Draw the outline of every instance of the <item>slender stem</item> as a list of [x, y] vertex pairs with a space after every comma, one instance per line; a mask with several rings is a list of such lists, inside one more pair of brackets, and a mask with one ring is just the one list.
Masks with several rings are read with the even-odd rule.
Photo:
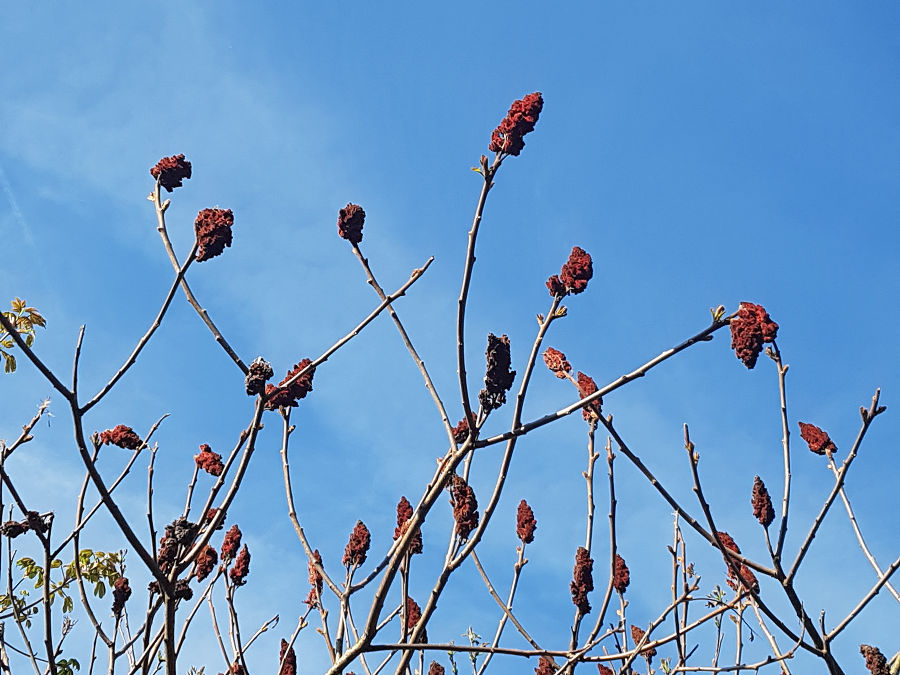
[[[153, 425], [144, 438], [144, 442], [142, 446], [135, 450], [125, 466], [116, 479], [110, 484], [109, 489], [110, 493], [114, 492], [128, 474], [141, 453], [143, 449], [147, 447], [152, 436], [160, 424], [169, 414], [164, 415]], [[83, 529], [103, 504], [101, 499], [89, 510], [86, 516], [77, 518], [72, 531], [60, 542], [52, 553], [52, 557], [56, 558], [59, 554], [75, 536], [79, 532]], [[83, 483], [82, 490], [86, 490], [87, 485], [90, 481], [90, 477], [87, 473]]]
[[65, 387], [55, 375], [41, 360], [25, 342], [21, 337], [19, 333], [6, 317], [3, 312], [0, 312], [0, 324], [26, 356], [51, 384], [66, 400], [70, 402], [74, 401], [74, 394]]
[[37, 662], [37, 658], [31, 644], [23, 624], [25, 619], [20, 613], [18, 605], [15, 603], [14, 588], [12, 580], [13, 556], [13, 551], [11, 545], [7, 549], [7, 596], [11, 599], [12, 603], [13, 617], [27, 651], [28, 656], [36, 675], [42, 675]]
[[804, 541], [799, 550], [784, 583], [790, 583], [796, 574], [816, 535], [819, 528], [842, 487], [847, 473], [872, 422], [885, 408], [879, 406], [880, 389], [876, 389], [869, 410], [861, 409], [863, 421], [861, 427], [850, 451], [843, 462], [836, 478], [835, 484], [811, 526]]
[[742, 605], [737, 610], [737, 616], [735, 622], [735, 666], [739, 668], [742, 661], [743, 639], [743, 613], [746, 607]]
[[477, 236], [488, 194], [493, 185], [493, 179], [501, 164], [503, 158], [498, 154], [495, 158], [493, 164], [482, 172], [483, 182], [471, 228], [468, 235], [468, 244], [457, 311], [457, 360], [461, 402], [463, 409], [463, 419], [469, 420], [472, 413], [466, 375], [465, 346], [465, 316], [467, 301], [475, 260], [475, 249]]
[[[115, 665], [116, 659], [115, 640], [118, 630], [120, 619], [120, 617], [116, 617], [111, 644], [109, 644], [107, 648], [108, 654], [108, 675], [115, 675]], [[95, 645], [97, 640], [97, 635], [94, 639]]]
[[200, 607], [207, 598], [211, 598], [213, 588], [218, 579], [223, 573], [223, 568], [219, 566], [213, 579], [209, 582], [201, 595], [197, 600], [183, 623], [176, 645], [176, 654], [180, 653], [189, 627]]
[[[184, 282], [184, 277], [193, 260], [197, 247], [196, 241], [185, 263], [180, 268], [176, 267], [176, 276], [157, 315], [149, 328], [139, 341], [123, 365], [94, 397], [81, 408], [80, 412], [84, 414], [100, 401], [117, 383], [134, 364], [138, 357], [153, 335], [160, 326], [177, 290], [179, 283]], [[78, 349], [76, 355], [80, 352], [81, 336]], [[82, 338], [84, 329], [82, 326]], [[73, 374], [73, 380], [77, 379]]]
[[177, 675], [176, 642], [176, 617], [177, 599], [171, 595], [166, 595], [165, 600], [165, 636], [164, 640], [165, 646], [165, 661], [166, 675]]
[[[419, 355], [393, 306], [388, 306], [387, 310], [397, 329], [410, 355], [421, 373], [426, 387], [441, 417], [451, 447], [456, 447], [452, 426], [443, 403], [434, 385], [423, 360]], [[358, 244], [354, 243], [352, 247], [354, 253], [360, 262], [367, 276], [367, 282], [383, 302], [387, 297], [376, 279], [369, 265], [368, 259], [364, 257]]]
[[[766, 625], [764, 620], [756, 603], [751, 602], [751, 606], [757, 618], [758, 623], [769, 644], [776, 659], [781, 661], [782, 674], [787, 675], [791, 675], [788, 667], [784, 662], [784, 658], [790, 658], [790, 656], [782, 655], [780, 651], [774, 636]], [[799, 645], [799, 643], [787, 653], [792, 655]]]
[[212, 624], [214, 633], [217, 639], [225, 665], [226, 673], [230, 668], [231, 664], [227, 652], [218, 624], [216, 613], [211, 593], [207, 597], [207, 603], [210, 610]]
[[88, 450], [82, 425], [82, 414], [74, 399], [70, 402], [74, 428], [76, 445], [83, 462], [104, 504], [125, 538], [150, 572], [160, 584], [160, 590], [167, 589], [169, 584], [168, 580], [162, 572], [154, 559], [140, 540], [129, 522], [113, 499]]
[[244, 645], [243, 650], [245, 653], [259, 637], [272, 628], [278, 625], [279, 615], [275, 615], [275, 616], [263, 623]]
[[[209, 316], [208, 312], [199, 303], [190, 288], [186, 279], [182, 277], [180, 284], [188, 301], [212, 333], [216, 341], [245, 375], [248, 373], [248, 368], [234, 351]], [[173, 268], [177, 271], [180, 267], [177, 257], [168, 235], [165, 220], [165, 213], [170, 203], [168, 199], [161, 203], [159, 180], [148, 198], [154, 205], [158, 223], [157, 228]], [[196, 242], [187, 262], [187, 264], [195, 257], [197, 243]]]
[[[246, 444], [228, 490], [220, 505], [219, 510], [207, 529], [198, 538], [176, 567], [176, 574], [187, 568], [208, 545], [210, 539], [218, 526], [223, 520], [234, 499], [241, 485], [254, 451], [257, 435], [262, 426], [260, 422], [264, 410], [262, 399], [258, 397], [253, 417], [247, 431], [241, 432], [242, 440], [246, 436]], [[227, 464], [222, 476], [228, 472]], [[208, 511], [209, 505], [204, 508], [204, 514]]]
[[610, 539], [610, 553], [609, 574], [607, 586], [594, 626], [586, 642], [592, 642], [596, 637], [605, 621], [605, 616], [611, 600], [615, 577], [617, 550], [616, 521], [616, 511], [617, 503], [615, 490], [614, 469], [614, 462], [615, 456], [612, 451], [611, 439], [607, 436], [606, 448], [607, 467], [609, 491], [609, 502], [610, 506], [608, 514]]
[[741, 570], [738, 561], [741, 556], [723, 544], [721, 536], [714, 522], [710, 507], [703, 494], [698, 471], [699, 456], [694, 449], [694, 445], [690, 440], [688, 426], [684, 425], [685, 448], [687, 452], [691, 469], [694, 491], [714, 538], [714, 545], [722, 554], [731, 575], [741, 590], [750, 593], [753, 599], [772, 621], [792, 639], [796, 639], [809, 651], [825, 658], [828, 654], [822, 651], [826, 647], [792, 585], [778, 568], [772, 576], [781, 581], [783, 589], [804, 630], [810, 634], [814, 645], [809, 645], [793, 634], [767, 606], [759, 597], [758, 590], [742, 582]]
[[780, 404], [782, 428], [782, 440], [784, 475], [784, 481], [781, 516], [778, 537], [772, 562], [778, 563], [781, 558], [788, 526], [789, 505], [791, 481], [790, 458], [790, 436], [787, 412], [786, 385], [786, 374], [789, 368], [782, 363], [781, 356], [776, 343], [773, 342], [772, 348], [767, 351], [775, 363], [778, 375]]
[[[525, 543], [517, 547], [517, 560], [514, 566], [514, 571], [508, 597], [505, 603], [500, 598], [489, 579], [475, 551], [472, 554], [472, 558], [490, 594], [503, 612], [491, 644], [493, 647], [497, 647], [507, 620], [511, 620], [519, 632], [536, 650], [541, 648], [529, 634], [512, 613], [512, 606], [522, 568], [528, 562], [524, 557]], [[478, 675], [484, 673], [494, 654], [489, 653], [477, 671]]]
[[294, 428], [290, 423], [291, 408], [287, 408], [282, 411], [283, 427], [281, 452], [283, 476], [289, 517], [310, 564], [314, 566], [317, 571], [335, 595], [340, 596], [342, 592], [337, 585], [329, 576], [322, 565], [315, 560], [313, 549], [310, 544], [297, 514], [292, 486], [290, 467], [288, 456], [289, 440]]
[[594, 468], [596, 461], [599, 457], [599, 454], [595, 452], [595, 433], [597, 426], [597, 421], [592, 419], [589, 424], [588, 439], [588, 466], [587, 471], [583, 474], [586, 484], [586, 507], [587, 511], [586, 520], [585, 548], [590, 552], [592, 548], [592, 538], [594, 518], [595, 506], [593, 494]]
[[72, 389], [73, 395], [77, 396], [78, 388], [78, 371], [81, 352], [85, 331], [85, 325], [81, 325], [78, 336], [73, 360], [72, 379]]
[[888, 580], [900, 567], [900, 558], [898, 558], [887, 568], [872, 588], [837, 626], [825, 636], [825, 640], [826, 644], [831, 642], [839, 634], [858, 616], [865, 607], [878, 593]]
[[22, 427], [22, 432], [12, 444], [8, 446], [0, 439], [0, 463], [4, 462], [17, 448], [24, 444], [33, 440], [32, 431], [44, 414], [48, 411], [51, 399], [47, 398], [39, 405], [36, 413], [32, 419]]
[[[107, 636], [91, 607], [85, 591], [80, 556], [80, 535], [82, 518], [84, 510], [84, 501], [90, 476], [86, 475], [76, 501], [76, 528], [72, 537], [74, 562], [73, 566], [77, 586], [82, 604], [96, 634], [108, 648], [113, 648], [114, 640]], [[95, 447], [92, 459], [95, 462], [99, 454], [99, 447]]]
[[245, 673], [249, 672], [245, 660], [245, 649], [242, 643], [240, 630], [240, 626], [234, 601], [234, 593], [237, 587], [229, 584], [227, 577], [225, 580], [227, 589], [226, 596], [226, 601], [229, 611], [231, 634], [232, 640], [235, 646], [236, 660], [242, 667]]
[[[681, 571], [682, 563], [679, 558], [678, 552], [681, 536], [680, 530], [678, 524], [678, 515], [675, 514], [673, 520], [673, 543], [669, 550], [672, 557], [672, 578], [671, 593], [673, 601], [677, 599], [678, 593], [679, 572]], [[679, 604], [675, 603], [673, 609], [673, 619], [674, 629], [676, 637], [675, 642], [678, 655], [678, 661], [677, 665], [683, 665], [685, 661], [685, 652], [680, 627], [681, 618], [679, 611]]]
[[[620, 450], [648, 480], [651, 484], [663, 498], [676, 512], [686, 522], [699, 534], [710, 543], [718, 548], [717, 539], [708, 531], [675, 500], [650, 470], [628, 446], [614, 427], [610, 418], [601, 416], [600, 420], [617, 444]], [[734, 552], [730, 552], [729, 556], [735, 560], [761, 573], [773, 577], [777, 574], [774, 570], [763, 566], [759, 563]]]
[[434, 261], [433, 255], [419, 268], [413, 270], [408, 280], [394, 293], [385, 297], [377, 307], [353, 329], [343, 337], [337, 341], [321, 355], [291, 377], [279, 384], [279, 389], [283, 389], [291, 385], [305, 375], [315, 370], [318, 366], [327, 361], [330, 356], [356, 336], [384, 310], [391, 307], [392, 303], [399, 298], [405, 295], [407, 290], [420, 279]]
[[[614, 655], [586, 656], [587, 652], [612, 635], [614, 631], [608, 631], [603, 636], [581, 648], [574, 655], [571, 651], [519, 649], [496, 647], [485, 645], [427, 644], [372, 644], [364, 651], [369, 652], [393, 650], [400, 651], [420, 650], [439, 651], [451, 651], [473, 653], [489, 653], [518, 656], [527, 658], [543, 656], [567, 658], [567, 662], [556, 670], [557, 674], [574, 663], [602, 663], [638, 655], [639, 651], [632, 649]], [[691, 631], [725, 612], [734, 609], [734, 602], [722, 604], [688, 626], [686, 630]], [[674, 640], [676, 636], [672, 635], [646, 642], [640, 651], [652, 649]], [[659, 625], [672, 610], [671, 604], [652, 625]], [[677, 602], [683, 602], [689, 598], [682, 596]]]
[[48, 661], [48, 671], [50, 675], [57, 675], [57, 670], [53, 640], [53, 617], [50, 588], [52, 569], [52, 559], [50, 555], [50, 539], [52, 527], [52, 516], [46, 533], [40, 535], [43, 552], [43, 574], [42, 597], [44, 628], [44, 643]]
[[[186, 493], [185, 508], [184, 506], [183, 517], [187, 518], [190, 512], [191, 503], [194, 490], [196, 485], [200, 466], [195, 462], [192, 476], [187, 488]], [[201, 514], [201, 516], [205, 514]]]
[[705, 329], [676, 346], [664, 351], [657, 356], [631, 372], [621, 376], [592, 394], [552, 413], [527, 423], [519, 425], [510, 431], [476, 442], [476, 447], [484, 447], [507, 441], [516, 436], [520, 436], [575, 412], [582, 410], [587, 403], [594, 402], [634, 380], [643, 377], [652, 369], [682, 351], [700, 342], [706, 342], [712, 339], [712, 334], [729, 324], [730, 316], [715, 322]]
[[[594, 514], [595, 506], [593, 498], [593, 486], [594, 466], [599, 455], [594, 451], [597, 423], [596, 416], [592, 415], [589, 423], [588, 438], [588, 469], [583, 473], [586, 483], [586, 495], [587, 503], [585, 547], [589, 558], [591, 554]], [[580, 608], [577, 608], [571, 629], [570, 649], [574, 651], [578, 644], [581, 621], [584, 617]], [[571, 673], [574, 666], [567, 671]]]
[[[348, 612], [347, 617], [348, 624], [352, 633], [354, 641], [358, 641], [359, 637], [351, 612]], [[360, 662], [366, 675], [372, 675], [372, 672], [368, 664], [364, 654], [360, 654]]]
[[308, 615], [312, 608], [308, 607], [305, 613], [299, 618], [297, 627], [287, 642], [287, 646], [284, 654], [280, 660], [278, 666], [278, 672], [281, 673], [290, 648], [291, 650], [301, 630], [308, 625], [306, 620]]
[[[510, 465], [517, 440], [516, 436], [509, 438], [498, 472], [493, 491], [488, 503], [485, 507], [479, 523], [459, 553], [445, 566], [434, 585], [428, 600], [422, 611], [422, 618], [416, 626], [410, 639], [413, 643], [418, 641], [437, 605], [438, 600], [450, 576], [474, 550], [484, 534], [498, 503], [507, 478]], [[540, 322], [537, 334], [533, 342], [530, 354], [525, 366], [512, 415], [512, 428], [516, 428], [520, 423], [522, 412], [529, 383], [543, 339], [552, 322], [557, 316], [557, 311], [561, 300], [561, 296], [555, 296], [546, 317]], [[404, 652], [399, 659], [398, 671], [407, 667], [412, 652]], [[465, 445], [461, 452], [468, 452]]]
[[[842, 485], [839, 492], [852, 527], [858, 542], [860, 548], [879, 578], [884, 574], [874, 556], [871, 552], [866, 543], [843, 485]], [[891, 583], [888, 582], [884, 585], [897, 601], [900, 602], [900, 594]], [[839, 477], [837, 468], [833, 460], [827, 464], [834, 474], [835, 480]]]

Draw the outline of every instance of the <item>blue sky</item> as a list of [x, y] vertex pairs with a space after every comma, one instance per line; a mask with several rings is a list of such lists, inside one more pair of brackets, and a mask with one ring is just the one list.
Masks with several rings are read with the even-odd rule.
[[[608, 382], [707, 325], [709, 306], [761, 302], [780, 325], [778, 343], [788, 364], [789, 417], [826, 427], [843, 453], [876, 386], [890, 411], [876, 421], [846, 484], [865, 533], [882, 566], [897, 556], [895, 392], [900, 388], [897, 198], [900, 175], [900, 10], [895, 3], [581, 3], [413, 4], [312, 3], [253, 10], [233, 1], [180, 7], [115, 3], [19, 5], [5, 8], [0, 34], [3, 93], [0, 97], [0, 303], [21, 295], [49, 318], [36, 346], [51, 367], [68, 374], [78, 326], [86, 324], [82, 390], [96, 390], [123, 361], [156, 312], [172, 278], [145, 195], [153, 185], [147, 170], [162, 156], [185, 152], [195, 176], [172, 196], [169, 226], [182, 257], [190, 247], [195, 212], [214, 205], [235, 210], [234, 247], [188, 274], [194, 290], [246, 362], [262, 353], [280, 374], [302, 357], [318, 355], [378, 303], [348, 245], [334, 234], [337, 210], [351, 200], [368, 211], [363, 248], [384, 288], [396, 288], [432, 254], [436, 263], [397, 308], [456, 419], [455, 306], [468, 228], [480, 183], [471, 170], [512, 100], [535, 90], [544, 92], [545, 109], [521, 156], [505, 162], [486, 209], [469, 314], [470, 388], [478, 388], [486, 333], [509, 334], [515, 367], [525, 361], [535, 331], [534, 316], [549, 305], [544, 283], [577, 243], [593, 255], [595, 278], [546, 339], [599, 382]], [[371, 526], [375, 549], [389, 542], [398, 496], [418, 497], [445, 443], [438, 419], [392, 326], [384, 316], [316, 373], [315, 390], [297, 412], [292, 462], [301, 516], [328, 563], [336, 562], [357, 517]], [[711, 502], [743, 549], [761, 557], [765, 546], [747, 505], [754, 473], [775, 489], [781, 477], [777, 379], [767, 358], [750, 373], [736, 361], [723, 332], [606, 400], [625, 437], [678, 495], [691, 498], [680, 425], [690, 424]], [[98, 431], [122, 422], [141, 430], [171, 412], [159, 433], [158, 520], [180, 510], [193, 456], [200, 442], [224, 451], [252, 410], [236, 371], [179, 295], [163, 327], [131, 373], [87, 422]], [[548, 644], [566, 639], [572, 554], [583, 538], [583, 512], [584, 424], [574, 416], [523, 441], [483, 554], [497, 582], [506, 584], [514, 558], [513, 517], [519, 498], [532, 502], [540, 524], [516, 607]], [[289, 633], [307, 588], [305, 565], [287, 522], [273, 417], [232, 517], [246, 530], [253, 555], [251, 581], [239, 601], [249, 627], [279, 612], [277, 635]], [[669, 509], [622, 458], [618, 459], [620, 540], [636, 582], [629, 592], [634, 622], [646, 623], [668, 590]], [[836, 624], [874, 580], [837, 505], [818, 538], [799, 588]], [[81, 480], [64, 406], [54, 397], [55, 416], [12, 464], [35, 502], [62, 511]], [[468, 625], [492, 635], [496, 612], [469, 565], [439, 607], [432, 636], [458, 640]], [[853, 670], [859, 641], [896, 651], [897, 603], [884, 592], [835, 646]], [[830, 487], [828, 472], [795, 436], [795, 508], [789, 552]], [[23, 360], [15, 376], [0, 378], [4, 407], [0, 437], [10, 439], [50, 389]], [[529, 419], [572, 402], [572, 390], [539, 367], [524, 416]], [[705, 584], [722, 583], [721, 561], [699, 540], [690, 541]], [[321, 672], [325, 654], [311, 629], [302, 634], [301, 671]], [[431, 519], [425, 547], [444, 547], [449, 516], [442, 506]], [[491, 449], [476, 467], [475, 491], [487, 492], [499, 453]], [[136, 470], [124, 505], [142, 519], [144, 476]], [[265, 670], [278, 641], [269, 639], [250, 655]], [[596, 540], [605, 544], [605, 503], [600, 496]], [[202, 643], [195, 662], [223, 668]], [[495, 673], [520, 671], [524, 663], [495, 660]], [[510, 411], [500, 409], [487, 431], [501, 431]], [[120, 545], [98, 526], [96, 547]], [[424, 566], [413, 596], [431, 588]]]

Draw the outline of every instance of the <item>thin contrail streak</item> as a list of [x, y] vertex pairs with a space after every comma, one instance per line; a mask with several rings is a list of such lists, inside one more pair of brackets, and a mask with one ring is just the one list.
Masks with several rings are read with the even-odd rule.
[[21, 227], [24, 239], [30, 246], [34, 246], [34, 241], [31, 233], [31, 229], [14, 196], [11, 185], [1, 164], [0, 167], [0, 186], [6, 196], [11, 208], [13, 217]]

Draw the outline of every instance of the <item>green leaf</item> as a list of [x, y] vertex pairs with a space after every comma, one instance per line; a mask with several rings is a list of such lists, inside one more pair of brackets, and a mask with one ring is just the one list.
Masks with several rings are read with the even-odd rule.
[[106, 593], [106, 584], [102, 581], [98, 581], [95, 586], [94, 592], [96, 596], [102, 599]]
[[69, 613], [73, 611], [74, 604], [72, 598], [67, 596], [63, 601], [63, 613]]

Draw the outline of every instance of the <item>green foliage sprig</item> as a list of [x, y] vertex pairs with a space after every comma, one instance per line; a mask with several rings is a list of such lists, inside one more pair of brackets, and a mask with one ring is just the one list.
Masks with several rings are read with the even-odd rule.
[[[28, 347], [32, 346], [35, 335], [35, 326], [46, 327], [46, 319], [33, 307], [29, 307], [24, 300], [17, 297], [11, 301], [11, 311], [3, 313], [4, 317], [9, 321], [24, 338], [25, 343]], [[8, 351], [15, 347], [15, 342], [8, 332], [0, 327], [0, 353], [4, 360], [4, 373], [13, 373], [16, 369], [16, 357]]]

